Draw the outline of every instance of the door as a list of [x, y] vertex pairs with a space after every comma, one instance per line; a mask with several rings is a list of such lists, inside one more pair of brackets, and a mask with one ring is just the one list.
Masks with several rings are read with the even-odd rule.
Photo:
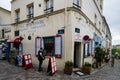
[[75, 42], [74, 45], [74, 66], [75, 68], [79, 67], [80, 61], [80, 50], [81, 52], [80, 44], [81, 46], [80, 42]]

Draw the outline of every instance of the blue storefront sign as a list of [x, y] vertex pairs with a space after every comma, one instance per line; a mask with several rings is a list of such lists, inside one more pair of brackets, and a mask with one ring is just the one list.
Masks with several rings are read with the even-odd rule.
[[62, 30], [58, 30], [58, 34], [64, 34], [64, 29], [60, 29]]

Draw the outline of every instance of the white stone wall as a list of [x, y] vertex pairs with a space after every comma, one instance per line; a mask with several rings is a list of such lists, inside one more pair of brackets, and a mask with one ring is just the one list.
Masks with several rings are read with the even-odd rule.
[[[11, 24], [11, 12], [5, 9], [0, 7], [0, 38], [2, 38], [2, 29], [6, 29], [11, 27], [12, 26], [7, 24]], [[5, 38], [6, 36], [6, 34], [11, 35], [8, 33], [5, 33]]]
[[[92, 40], [94, 37], [94, 32], [99, 36], [101, 37], [102, 35], [97, 31], [100, 30], [102, 25], [99, 25], [99, 21], [102, 24], [102, 19], [100, 14], [93, 1], [94, 0], [82, 0], [82, 4], [81, 9], [84, 13], [85, 15], [79, 13], [74, 11], [67, 11], [49, 16], [37, 19], [32, 21], [32, 19], [29, 21], [24, 22], [17, 25], [15, 25], [14, 30], [20, 30], [20, 36], [23, 36], [24, 38], [23, 42], [22, 40], [23, 46], [23, 54], [28, 53], [32, 54], [33, 65], [37, 63], [37, 59], [35, 56], [35, 37], [39, 36], [41, 37], [50, 36], [54, 36], [56, 35], [58, 30], [60, 29], [64, 29], [66, 33], [62, 34], [62, 58], [58, 59], [56, 59], [58, 69], [63, 69], [64, 67], [64, 62], [68, 60], [74, 61], [73, 56], [74, 58], [74, 46], [76, 41], [75, 40], [75, 28], [79, 28], [80, 29], [80, 33], [77, 34], [80, 36], [81, 41], [79, 41], [80, 45], [80, 50], [78, 51], [79, 57], [78, 61], [79, 66], [77, 67], [81, 67], [83, 63], [82, 64], [83, 56], [83, 46], [84, 44], [83, 39], [82, 41], [84, 35], [88, 35]], [[20, 21], [26, 20], [28, 15], [26, 5], [33, 3], [34, 5], [34, 16], [36, 17], [44, 14], [45, 4], [44, 0], [27, 0], [23, 1], [21, 0], [17, 0], [12, 2], [12, 23], [14, 23], [15, 17], [15, 10], [20, 8]], [[73, 0], [54, 0], [54, 11], [61, 10], [59, 9], [63, 9], [66, 7], [73, 7]], [[87, 20], [85, 16], [86, 15], [93, 24], [95, 20], [94, 17], [96, 13], [97, 17], [97, 26], [93, 25], [89, 22], [87, 22]], [[89, 61], [92, 62], [92, 57], [88, 57], [88, 60], [86, 57], [85, 61]], [[48, 57], [43, 64], [44, 66], [48, 64]], [[32, 39], [30, 40], [27, 39], [28, 35], [32, 35]], [[34, 24], [38, 21], [42, 21], [42, 22], [38, 24]], [[96, 30], [95, 26], [96, 27], [97, 27], [98, 30]], [[20, 4], [22, 5], [17, 5]], [[39, 6], [40, 5], [42, 6]]]
[[10, 24], [11, 22], [11, 15], [10, 11], [7, 10], [0, 7], [0, 25], [6, 24]]

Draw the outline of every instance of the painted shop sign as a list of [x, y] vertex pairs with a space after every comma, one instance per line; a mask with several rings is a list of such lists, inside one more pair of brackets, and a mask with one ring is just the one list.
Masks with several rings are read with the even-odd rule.
[[80, 34], [81, 33], [75, 33], [74, 38], [74, 40], [78, 42], [82, 42], [82, 38]]
[[27, 30], [29, 32], [33, 32], [37, 30], [38, 28], [45, 27], [45, 23], [44, 20], [39, 20], [41, 19], [37, 20], [36, 20], [33, 22], [26, 23], [20, 26], [19, 29], [20, 31], [24, 31]]

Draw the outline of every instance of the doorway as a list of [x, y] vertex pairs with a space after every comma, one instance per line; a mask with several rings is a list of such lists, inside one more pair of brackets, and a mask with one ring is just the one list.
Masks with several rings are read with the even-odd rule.
[[74, 67], [77, 68], [79, 67], [80, 63], [80, 54], [81, 48], [80, 47], [81, 43], [79, 42], [75, 42], [74, 45]]

